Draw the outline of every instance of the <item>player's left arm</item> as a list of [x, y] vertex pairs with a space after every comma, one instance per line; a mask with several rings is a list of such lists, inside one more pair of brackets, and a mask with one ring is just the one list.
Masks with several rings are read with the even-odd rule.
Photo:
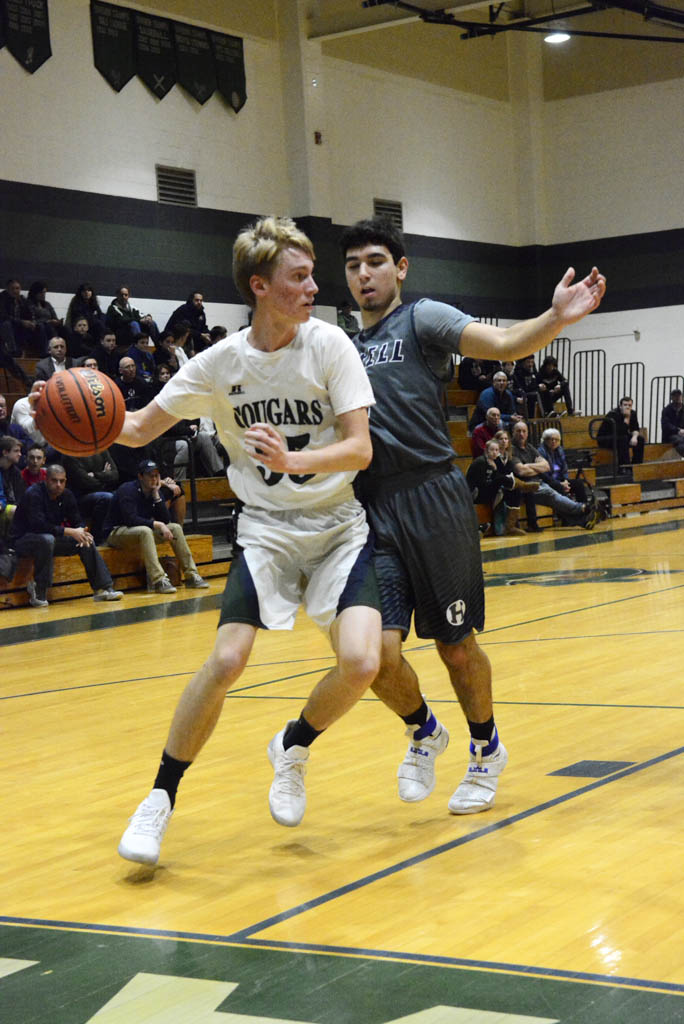
[[584, 279], [573, 284], [575, 273], [573, 267], [568, 269], [554, 291], [551, 307], [539, 316], [504, 328], [474, 321], [467, 324], [461, 333], [460, 352], [465, 356], [502, 360], [516, 360], [532, 354], [551, 342], [566, 327], [576, 322], [598, 308], [606, 289], [606, 278], [594, 267]]
[[350, 471], [359, 471], [369, 466], [372, 456], [372, 446], [370, 438], [368, 412], [367, 408], [360, 408], [340, 414], [336, 419], [342, 434], [342, 439], [322, 448], [289, 451], [284, 436], [267, 423], [256, 423], [245, 432], [245, 448], [250, 457], [275, 472], [296, 475]]

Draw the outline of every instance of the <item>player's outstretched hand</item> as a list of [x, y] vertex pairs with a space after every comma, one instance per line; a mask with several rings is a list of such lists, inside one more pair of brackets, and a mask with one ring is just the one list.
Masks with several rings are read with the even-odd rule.
[[33, 384], [28, 396], [30, 409], [30, 414], [35, 417], [36, 404], [45, 387], [47, 382], [43, 380], [36, 380]]
[[256, 423], [245, 432], [245, 449], [250, 457], [261, 464], [277, 472], [287, 472], [288, 447], [283, 437], [275, 428], [265, 423]]
[[576, 322], [597, 308], [600, 304], [606, 289], [606, 279], [594, 266], [591, 271], [583, 280], [572, 284], [575, 274], [574, 268], [570, 267], [566, 272], [554, 291], [552, 306], [555, 313], [568, 325]]

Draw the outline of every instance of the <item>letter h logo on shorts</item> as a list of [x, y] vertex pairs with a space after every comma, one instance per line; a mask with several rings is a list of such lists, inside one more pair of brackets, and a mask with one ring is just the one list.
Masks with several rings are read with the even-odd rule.
[[240, 384], [234, 384], [231, 388], [230, 395], [240, 395], [244, 394], [243, 386]]
[[446, 611], [446, 617], [448, 622], [454, 626], [461, 626], [464, 622], [466, 606], [464, 601], [459, 599], [449, 605]]

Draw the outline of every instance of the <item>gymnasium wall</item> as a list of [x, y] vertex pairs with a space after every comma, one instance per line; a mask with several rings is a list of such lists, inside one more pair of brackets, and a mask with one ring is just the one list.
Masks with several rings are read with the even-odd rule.
[[[329, 317], [345, 290], [335, 242], [342, 224], [371, 213], [373, 197], [401, 200], [412, 263], [406, 297], [427, 293], [457, 303], [476, 315], [510, 318], [532, 315], [548, 303], [553, 285], [570, 262], [582, 271], [597, 262], [610, 278], [604, 311], [663, 309], [651, 348], [659, 360], [673, 359], [681, 347], [681, 308], [684, 273], [684, 182], [681, 171], [684, 106], [684, 78], [544, 102], [533, 85], [540, 68], [530, 59], [528, 108], [520, 107], [518, 91], [468, 92], [321, 54], [317, 105], [327, 162], [327, 215], [300, 219], [317, 244], [320, 314]], [[4, 49], [0, 54], [5, 145], [0, 166], [0, 280], [15, 274], [25, 283], [45, 277], [57, 307], [83, 278], [92, 280], [105, 300], [123, 280], [131, 286], [136, 303], [161, 316], [199, 285], [205, 293], [213, 321], [239, 326], [246, 316], [230, 280], [230, 247], [235, 234], [249, 217], [266, 212], [289, 213], [287, 131], [302, 112], [283, 109], [277, 24], [255, 14], [246, 25], [231, 21], [231, 11], [246, 10], [243, 5], [215, 3], [216, 27], [245, 34], [248, 102], [238, 116], [216, 95], [201, 107], [177, 86], [160, 102], [135, 78], [117, 95], [93, 67], [88, 0], [67, 0], [50, 6], [53, 57], [32, 77]], [[156, 204], [155, 162], [196, 169], [200, 209], [182, 209]], [[532, 217], [521, 201], [525, 144], [519, 132], [521, 109], [529, 113], [530, 133], [545, 168], [531, 195], [544, 216]]]

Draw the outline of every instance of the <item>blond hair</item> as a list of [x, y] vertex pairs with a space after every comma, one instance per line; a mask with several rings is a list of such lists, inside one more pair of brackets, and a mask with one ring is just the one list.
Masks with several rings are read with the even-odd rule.
[[256, 302], [255, 297], [250, 285], [250, 278], [256, 274], [269, 278], [278, 262], [281, 252], [288, 248], [294, 248], [302, 251], [314, 261], [315, 256], [312, 242], [297, 226], [291, 218], [270, 216], [259, 219], [241, 231], [237, 237], [233, 249], [233, 280], [245, 303], [254, 309]]

